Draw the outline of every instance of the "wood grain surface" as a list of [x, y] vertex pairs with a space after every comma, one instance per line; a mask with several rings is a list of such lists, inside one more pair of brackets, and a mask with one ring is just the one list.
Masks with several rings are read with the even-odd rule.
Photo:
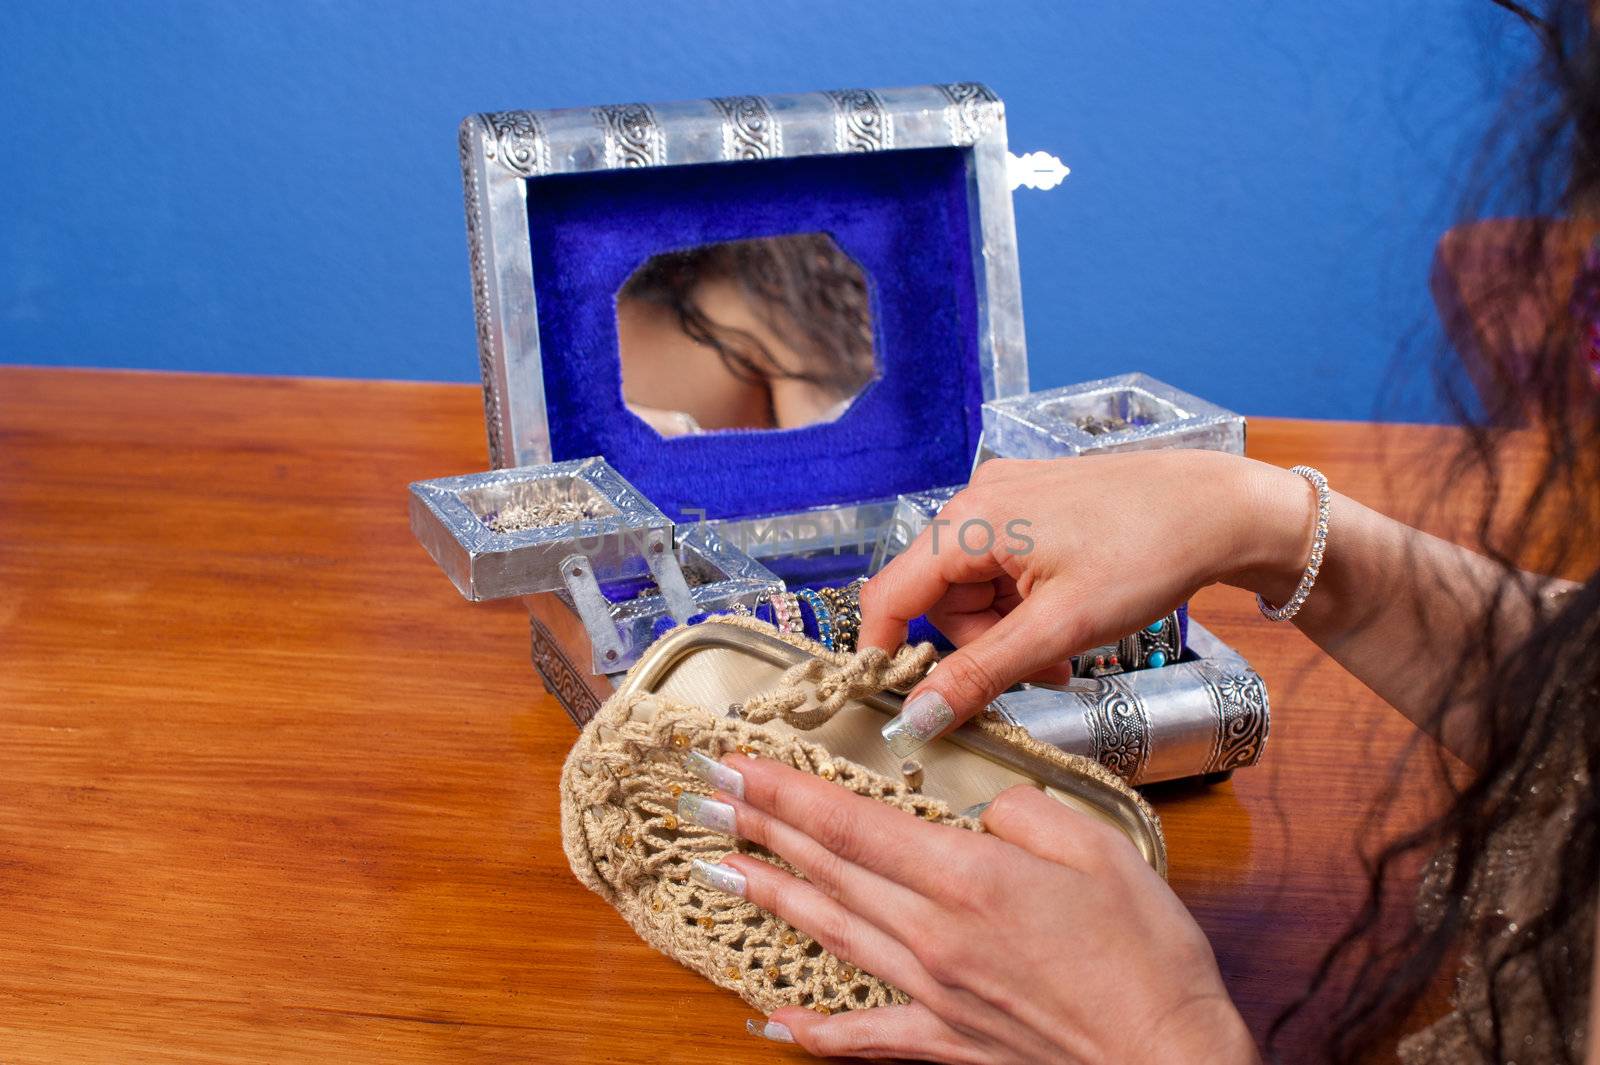
[[[0, 369], [0, 1064], [83, 1062], [713, 1062], [801, 1059], [801, 1051], [757, 1043], [743, 1033], [744, 1005], [653, 951], [569, 874], [558, 840], [556, 779], [575, 730], [530, 669], [527, 617], [519, 606], [466, 604], [409, 535], [406, 483], [483, 468], [486, 458], [478, 390], [467, 386], [44, 370]], [[1171, 883], [1210, 936], [1233, 994], [1257, 1033], [1305, 984], [1326, 942], [1344, 925], [1366, 882], [1355, 852], [1364, 810], [1414, 731], [1288, 626], [1264, 623], [1244, 594], [1213, 588], [1195, 603], [1195, 615], [1251, 659], [1269, 683], [1274, 727], [1264, 763], [1219, 786], [1154, 791], [1171, 847]], [[1313, 463], [1342, 491], [1383, 508], [1412, 503], [1451, 431], [1255, 419], [1249, 449], [1276, 464]], [[1425, 798], [1409, 787], [1397, 811], [1414, 817]]]

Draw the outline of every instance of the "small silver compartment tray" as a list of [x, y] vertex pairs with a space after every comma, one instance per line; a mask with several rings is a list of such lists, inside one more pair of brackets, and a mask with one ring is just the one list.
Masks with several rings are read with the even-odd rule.
[[[646, 554], [659, 543], [664, 551], [672, 547], [673, 523], [601, 457], [581, 459], [415, 482], [410, 487], [410, 521], [412, 532], [467, 600], [481, 601], [555, 591], [564, 587], [561, 564], [573, 554], [585, 555], [599, 580], [646, 574]], [[507, 507], [550, 502], [578, 503], [594, 516], [554, 525], [497, 532], [492, 522]]]

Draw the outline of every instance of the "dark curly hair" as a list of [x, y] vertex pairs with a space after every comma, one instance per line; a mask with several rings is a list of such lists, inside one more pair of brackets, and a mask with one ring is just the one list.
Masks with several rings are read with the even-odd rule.
[[[686, 336], [713, 349], [735, 378], [758, 383], [777, 378], [805, 381], [840, 399], [856, 394], [875, 373], [868, 286], [861, 268], [826, 234], [810, 233], [725, 242], [655, 256], [631, 277], [619, 296], [664, 307], [673, 313]], [[750, 332], [715, 322], [700, 304], [695, 291], [708, 279], [727, 280], [737, 285], [768, 328], [798, 356], [786, 362]]]
[[[1447, 459], [1442, 484], [1483, 486], [1487, 499], [1474, 531], [1475, 547], [1501, 566], [1502, 577], [1432, 716], [1434, 726], [1466, 704], [1478, 712], [1485, 743], [1469, 774], [1440, 752], [1435, 767], [1448, 790], [1444, 812], [1385, 841], [1367, 858], [1370, 881], [1366, 900], [1350, 926], [1327, 951], [1311, 986], [1272, 1025], [1267, 1051], [1277, 1061], [1275, 1040], [1291, 1020], [1311, 1018], [1326, 1028], [1325, 1058], [1340, 1063], [1362, 1060], [1429, 1012], [1431, 991], [1457, 967], [1462, 947], [1479, 934], [1466, 901], [1500, 836], [1555, 758], [1572, 759], [1588, 772], [1560, 851], [1543, 856], [1557, 880], [1557, 894], [1484, 974], [1489, 988], [1489, 1029], [1482, 1050], [1491, 1061], [1525, 1060], [1506, 1044], [1499, 1008], [1510, 981], [1537, 977], [1537, 992], [1563, 1033], [1579, 1032], [1587, 1024], [1591, 952], [1573, 947], [1590, 942], [1600, 863], [1600, 598], [1600, 394], [1581, 354], [1582, 324], [1573, 313], [1572, 270], [1573, 220], [1593, 219], [1600, 201], [1600, 67], [1592, 11], [1584, 0], [1560, 0], [1540, 5], [1493, 0], [1525, 24], [1537, 44], [1537, 61], [1509, 97], [1473, 169], [1477, 181], [1464, 210], [1465, 221], [1498, 218], [1495, 240], [1477, 250], [1474, 272], [1487, 280], [1462, 311], [1443, 301], [1446, 331], [1454, 339], [1473, 333], [1483, 349], [1506, 357], [1474, 360], [1474, 375], [1464, 378], [1456, 352], [1435, 359], [1437, 385], [1465, 431], [1466, 446]], [[1453, 853], [1436, 919], [1420, 920], [1403, 890], [1426, 855]], [[1551, 605], [1520, 570], [1573, 577], [1580, 586]], [[1525, 637], [1506, 629], [1506, 618], [1532, 612], [1539, 620]], [[1392, 783], [1372, 815], [1376, 827], [1396, 789]], [[1505, 459], [1534, 457], [1532, 472]]]

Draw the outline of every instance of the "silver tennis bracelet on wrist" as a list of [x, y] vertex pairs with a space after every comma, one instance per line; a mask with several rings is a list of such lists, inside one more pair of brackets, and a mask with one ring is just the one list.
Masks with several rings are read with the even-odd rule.
[[1269, 621], [1289, 621], [1299, 612], [1315, 584], [1324, 556], [1328, 531], [1331, 492], [1326, 478], [1319, 470], [1301, 464], [1290, 471], [1306, 479], [1314, 487], [1316, 498], [1316, 526], [1310, 555], [1294, 593], [1281, 607], [1274, 607], [1258, 593], [1256, 599], [1261, 612]]

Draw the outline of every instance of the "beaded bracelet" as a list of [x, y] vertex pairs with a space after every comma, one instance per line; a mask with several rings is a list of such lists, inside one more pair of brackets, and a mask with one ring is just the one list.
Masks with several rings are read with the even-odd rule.
[[1300, 610], [1314, 586], [1323, 560], [1328, 532], [1330, 501], [1331, 495], [1327, 479], [1320, 471], [1306, 465], [1298, 465], [1291, 470], [1310, 482], [1316, 493], [1316, 529], [1309, 559], [1292, 597], [1280, 607], [1274, 607], [1258, 593], [1257, 602], [1261, 613], [1271, 622], [1291, 620]]
[[798, 600], [794, 592], [784, 591], [772, 593], [769, 597], [773, 615], [773, 622], [778, 631], [784, 633], [800, 633], [803, 627], [798, 608]]
[[860, 628], [859, 593], [862, 581], [858, 580], [842, 587], [824, 587], [817, 590], [830, 608], [833, 627], [833, 649], [846, 652], [855, 650]]
[[1179, 661], [1184, 651], [1183, 620], [1185, 608], [1181, 608], [1120, 639], [1116, 643], [1094, 648], [1073, 658], [1074, 675], [1081, 677], [1100, 677], [1149, 668], [1159, 668]]
[[1152, 623], [1132, 635], [1132, 654], [1130, 660], [1132, 668], [1159, 668], [1178, 660], [1182, 653], [1183, 645], [1179, 615], [1175, 612]]
[[830, 651], [834, 649], [832, 614], [827, 604], [819, 593], [811, 588], [797, 590], [797, 594], [801, 601], [811, 608], [817, 627], [817, 639]]

